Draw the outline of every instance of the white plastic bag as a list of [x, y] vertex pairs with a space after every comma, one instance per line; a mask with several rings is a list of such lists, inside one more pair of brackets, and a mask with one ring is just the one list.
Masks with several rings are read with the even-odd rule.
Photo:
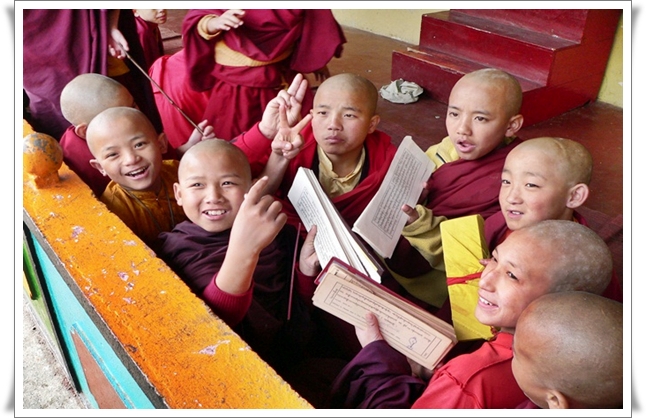
[[404, 104], [416, 102], [418, 98], [423, 92], [423, 88], [414, 82], [404, 81], [402, 78], [397, 80], [393, 81], [388, 85], [383, 86], [380, 90], [380, 94], [384, 99], [394, 103], [404, 103]]

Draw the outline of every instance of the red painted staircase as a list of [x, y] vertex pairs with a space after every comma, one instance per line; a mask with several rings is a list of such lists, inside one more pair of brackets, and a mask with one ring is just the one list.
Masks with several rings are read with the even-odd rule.
[[525, 126], [545, 120], [595, 100], [602, 82], [622, 9], [539, 9], [502, 10], [498, 9], [454, 9], [422, 15], [419, 47], [393, 52], [391, 76], [394, 81], [399, 78], [417, 83], [425, 89], [425, 94], [446, 104], [453, 85], [463, 74], [485, 67], [494, 67], [509, 72], [518, 78], [523, 89], [523, 105], [521, 111], [525, 118]]

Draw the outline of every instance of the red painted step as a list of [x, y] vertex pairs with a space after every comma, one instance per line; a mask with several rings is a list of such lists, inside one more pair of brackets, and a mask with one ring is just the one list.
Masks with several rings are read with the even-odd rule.
[[464, 74], [479, 68], [494, 67], [507, 71], [519, 79], [524, 93], [523, 111], [528, 125], [553, 117], [596, 99], [604, 74], [621, 10], [451, 10], [422, 15], [420, 46], [393, 52], [391, 77], [415, 82], [422, 86], [428, 96], [446, 103], [452, 86]]

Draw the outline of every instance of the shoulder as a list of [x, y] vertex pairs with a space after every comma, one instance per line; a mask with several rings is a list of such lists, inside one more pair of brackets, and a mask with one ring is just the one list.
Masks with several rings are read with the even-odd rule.
[[397, 150], [397, 148], [392, 142], [391, 136], [379, 130], [375, 130], [375, 131], [367, 135], [365, 140], [364, 145], [369, 153], [374, 154], [378, 154], [380, 153], [386, 156], [393, 157]]
[[501, 368], [506, 371], [510, 366], [510, 363], [513, 356], [511, 347], [512, 345], [513, 335], [506, 333], [498, 333], [494, 340], [485, 342], [482, 346], [473, 352], [455, 357], [438, 370], [441, 374], [450, 374], [460, 381], [467, 382], [485, 373], [496, 373], [496, 370]]

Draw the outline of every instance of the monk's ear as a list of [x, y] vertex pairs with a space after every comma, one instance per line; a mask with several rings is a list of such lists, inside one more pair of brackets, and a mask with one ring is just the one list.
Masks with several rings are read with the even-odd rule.
[[579, 183], [572, 187], [569, 191], [568, 200], [566, 206], [570, 209], [575, 209], [583, 205], [587, 199], [589, 195], [589, 187], [583, 183]]
[[511, 137], [515, 136], [522, 126], [524, 121], [524, 118], [522, 114], [519, 114], [512, 116], [509, 121], [507, 129], [505, 133], [506, 138], [507, 137]]
[[74, 131], [76, 135], [84, 139], [86, 139], [86, 135], [88, 124], [82, 123], [80, 124], [79, 124], [74, 127]]
[[168, 140], [166, 134], [162, 132], [158, 137], [158, 141], [160, 149], [162, 154], [166, 153], [168, 149]]
[[380, 121], [380, 117], [379, 115], [375, 115], [371, 117], [368, 133], [371, 133], [375, 131]]
[[105, 170], [103, 169], [101, 164], [95, 159], [91, 159], [89, 162], [91, 166], [98, 170], [103, 176], [107, 176], [107, 174]]
[[549, 409], [569, 409], [569, 404], [565, 396], [559, 391], [553, 389], [549, 389], [546, 395], [546, 401], [548, 405]]
[[175, 198], [176, 201], [179, 206], [182, 206], [181, 191], [179, 183], [175, 182], [173, 185], [174, 194]]

